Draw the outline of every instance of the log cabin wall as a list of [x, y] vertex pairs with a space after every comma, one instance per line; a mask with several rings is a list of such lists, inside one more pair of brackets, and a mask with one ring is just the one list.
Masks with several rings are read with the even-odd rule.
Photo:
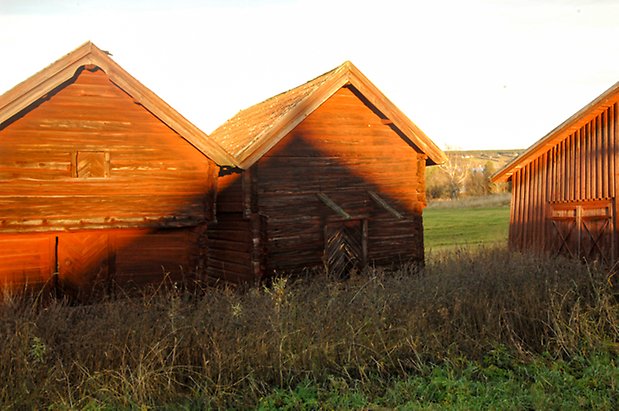
[[254, 277], [252, 266], [252, 255], [254, 248], [252, 241], [251, 213], [244, 203], [243, 173], [238, 170], [231, 173], [220, 176], [218, 180], [218, 192], [216, 206], [216, 221], [208, 225], [207, 273], [210, 281], [231, 283], [236, 284], [253, 281]]
[[19, 286], [49, 281], [51, 274], [58, 270], [60, 277], [79, 284], [95, 275], [140, 283], [162, 278], [162, 270], [191, 272], [199, 262], [199, 239], [213, 213], [217, 166], [191, 145], [112, 82], [102, 70], [90, 66], [79, 70], [75, 77], [0, 126], [0, 280]]
[[590, 120], [575, 124], [567, 137], [557, 142], [537, 156], [534, 160], [515, 171], [512, 176], [512, 201], [510, 221], [509, 242], [511, 248], [518, 250], [544, 251], [553, 254], [566, 254], [575, 257], [613, 259], [617, 258], [616, 217], [616, 204], [618, 161], [619, 128], [617, 103], [598, 108]]
[[[360, 253], [367, 264], [411, 261], [422, 262], [424, 257], [423, 242], [422, 210], [425, 205], [424, 175], [426, 156], [404, 139], [397, 130], [350, 85], [339, 90], [297, 126], [255, 164], [243, 173], [220, 177], [217, 211], [218, 223], [209, 228], [209, 239], [226, 234], [226, 242], [221, 242], [227, 249], [218, 250], [215, 264], [209, 256], [209, 273], [219, 278], [252, 278], [260, 274], [260, 267], [266, 264], [266, 274], [291, 272], [307, 267], [323, 267], [325, 248], [325, 232], [347, 222], [358, 221], [356, 229], [363, 238]], [[266, 257], [261, 259], [254, 249], [252, 258], [252, 246], [262, 247]], [[226, 262], [220, 259], [227, 254], [231, 256]], [[244, 261], [240, 267], [234, 263]]]

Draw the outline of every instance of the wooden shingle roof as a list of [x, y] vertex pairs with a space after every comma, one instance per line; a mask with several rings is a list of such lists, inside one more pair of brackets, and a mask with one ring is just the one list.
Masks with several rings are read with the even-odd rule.
[[73, 77], [79, 68], [88, 65], [95, 65], [104, 71], [112, 82], [132, 97], [136, 103], [143, 106], [207, 157], [219, 165], [236, 165], [234, 159], [218, 144], [211, 139], [202, 131], [170, 106], [154, 93], [133, 77], [109, 57], [108, 53], [104, 52], [89, 41], [84, 44], [0, 96], [0, 124], [18, 114], [33, 103]]
[[242, 111], [211, 133], [211, 137], [219, 143], [234, 156], [239, 167], [243, 169], [248, 169], [310, 114], [342, 87], [351, 85], [393, 124], [403, 135], [428, 156], [428, 164], [439, 164], [445, 161], [445, 155], [418, 127], [374, 86], [352, 63], [347, 61], [340, 66], [300, 86], [275, 96]]
[[613, 104], [619, 101], [619, 81], [562, 123], [535, 143], [520, 155], [494, 174], [492, 177], [492, 182], [506, 182], [511, 179], [513, 174], [548, 151], [567, 138], [573, 133], [589, 122]]

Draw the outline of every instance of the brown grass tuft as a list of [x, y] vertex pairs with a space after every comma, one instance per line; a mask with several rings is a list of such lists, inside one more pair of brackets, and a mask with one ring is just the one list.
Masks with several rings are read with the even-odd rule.
[[269, 288], [253, 287], [243, 292], [211, 289], [198, 293], [181, 292], [172, 288], [144, 294], [141, 298], [111, 300], [88, 306], [72, 307], [60, 301], [42, 303], [33, 298], [5, 298], [0, 307], [0, 403], [9, 408], [39, 408], [130, 407], [187, 403], [187, 407], [249, 407], [275, 386], [288, 387], [309, 379], [320, 383], [335, 380], [349, 382], [413, 373], [430, 364], [456, 358], [479, 359], [497, 347], [506, 347], [523, 358], [543, 352], [558, 357], [604, 350], [617, 350], [618, 306], [608, 281], [609, 272], [602, 267], [561, 259], [552, 260], [511, 253], [497, 248], [432, 253], [422, 274], [408, 266], [391, 273], [376, 268], [342, 283], [321, 275], [293, 280], [278, 279]]

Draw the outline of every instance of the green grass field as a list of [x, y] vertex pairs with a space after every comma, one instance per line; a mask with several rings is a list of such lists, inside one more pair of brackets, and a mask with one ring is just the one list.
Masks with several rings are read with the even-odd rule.
[[431, 250], [457, 246], [470, 245], [506, 244], [508, 236], [509, 218], [509, 205], [503, 202], [494, 205], [489, 201], [487, 205], [475, 206], [470, 206], [465, 202], [448, 207], [442, 206], [431, 206], [424, 210], [423, 218], [424, 224], [424, 240], [426, 249]]

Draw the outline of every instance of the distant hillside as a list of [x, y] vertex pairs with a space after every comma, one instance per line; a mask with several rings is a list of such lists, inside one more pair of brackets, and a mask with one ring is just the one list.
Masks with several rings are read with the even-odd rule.
[[447, 199], [455, 200], [461, 196], [484, 196], [494, 193], [502, 192], [508, 189], [508, 184], [493, 184], [490, 180], [492, 175], [518, 156], [525, 150], [513, 150], [484, 150], [446, 151], [447, 161], [439, 167], [429, 167], [426, 172], [426, 192], [428, 200]]
[[515, 149], [511, 150], [469, 150], [461, 151], [457, 150], [449, 151], [444, 151], [449, 157], [454, 156], [458, 157], [464, 160], [474, 168], [477, 167], [482, 167], [489, 161], [493, 163], [495, 170], [498, 170], [522, 153], [525, 149]]

